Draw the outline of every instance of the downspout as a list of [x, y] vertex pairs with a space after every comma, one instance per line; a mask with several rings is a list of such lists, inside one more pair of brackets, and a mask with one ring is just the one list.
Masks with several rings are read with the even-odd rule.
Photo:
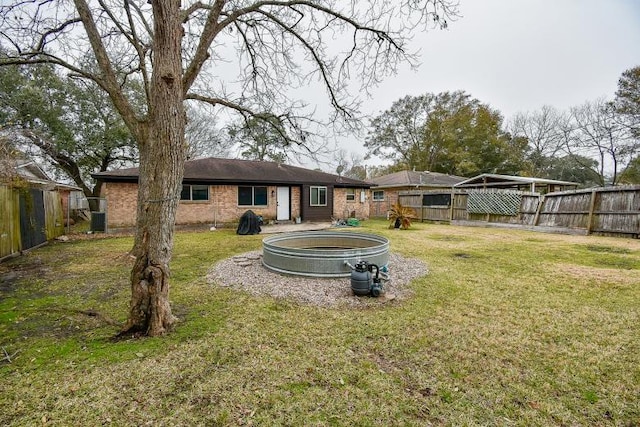
[[213, 193], [214, 198], [213, 203], [214, 201], [214, 207], [213, 211], [214, 217], [214, 227], [217, 228], [217, 192], [214, 186], [214, 195]]

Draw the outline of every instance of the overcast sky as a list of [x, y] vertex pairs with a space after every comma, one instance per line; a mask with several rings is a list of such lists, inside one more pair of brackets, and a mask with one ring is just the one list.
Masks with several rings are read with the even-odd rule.
[[[394, 101], [406, 95], [462, 90], [501, 112], [506, 119], [518, 112], [536, 110], [546, 104], [565, 109], [602, 96], [613, 97], [620, 74], [627, 69], [640, 64], [640, 0], [460, 0], [460, 18], [451, 24], [447, 30], [432, 30], [415, 36], [412, 47], [421, 49], [422, 64], [417, 72], [403, 68], [397, 76], [389, 78], [373, 92], [373, 99], [365, 101], [363, 111], [375, 115], [389, 108]], [[347, 150], [363, 153], [362, 141], [342, 143]]]

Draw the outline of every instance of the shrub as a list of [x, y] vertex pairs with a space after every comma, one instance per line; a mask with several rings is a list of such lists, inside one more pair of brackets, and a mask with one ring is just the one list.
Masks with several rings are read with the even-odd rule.
[[396, 228], [396, 222], [400, 229], [408, 229], [411, 225], [411, 221], [418, 218], [414, 209], [409, 207], [402, 206], [398, 200], [391, 208], [389, 213], [389, 217], [390, 223], [389, 228]]

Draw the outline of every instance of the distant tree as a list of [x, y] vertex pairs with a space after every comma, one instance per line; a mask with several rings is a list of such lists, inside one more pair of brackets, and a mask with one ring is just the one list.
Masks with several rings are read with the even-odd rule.
[[361, 180], [366, 180], [367, 178], [367, 169], [366, 165], [362, 164], [353, 164], [347, 171], [344, 176], [349, 178]]
[[392, 165], [371, 165], [366, 168], [367, 175], [367, 179], [371, 179], [377, 177], [383, 176], [398, 171], [393, 169], [395, 167]]
[[502, 130], [503, 119], [500, 113], [461, 91], [422, 95], [417, 97], [407, 96], [393, 103], [391, 108], [371, 120], [369, 133], [365, 143], [371, 154], [393, 161], [395, 167], [402, 169], [428, 170], [456, 175], [469, 176], [484, 172], [505, 173], [515, 173], [520, 170], [525, 148], [522, 139], [513, 138]]
[[550, 178], [549, 171], [555, 158], [564, 153], [565, 141], [563, 129], [568, 119], [567, 115], [550, 106], [544, 106], [538, 111], [518, 113], [512, 118], [508, 127], [513, 136], [527, 139], [526, 159], [523, 172], [530, 176], [537, 177]]
[[187, 121], [185, 129], [185, 140], [188, 147], [186, 157], [189, 160], [201, 157], [219, 157], [224, 158], [230, 156], [230, 148], [221, 134], [221, 132], [216, 126], [216, 122], [212, 113], [206, 106], [186, 104], [186, 108]]
[[617, 112], [623, 116], [631, 127], [633, 133], [636, 138], [640, 137], [640, 66], [636, 66], [623, 72], [618, 82], [618, 88], [614, 104]]
[[311, 139], [322, 140], [321, 134], [299, 130], [298, 136], [301, 140], [292, 140], [289, 134], [290, 130], [285, 126], [281, 118], [271, 113], [263, 113], [256, 117], [244, 117], [227, 127], [226, 131], [230, 142], [240, 157], [248, 160], [269, 161], [284, 163], [302, 162], [304, 160], [311, 160], [319, 163], [332, 152], [332, 148], [323, 141], [319, 143], [303, 142]]
[[355, 179], [364, 180], [367, 178], [367, 170], [362, 157], [356, 153], [353, 152], [349, 153], [344, 149], [339, 149], [334, 154], [334, 164], [336, 164], [336, 173], [341, 176]]
[[548, 157], [544, 178], [581, 183], [581, 187], [590, 187], [600, 185], [601, 180], [598, 171], [598, 162], [592, 158], [576, 155], [569, 154], [564, 156], [554, 157]]
[[567, 149], [570, 154], [590, 157], [597, 160], [598, 168], [599, 185], [603, 186], [609, 183], [613, 185], [618, 184], [620, 172], [625, 169], [628, 163], [635, 158], [640, 147], [637, 139], [633, 137], [629, 128], [621, 125], [619, 116], [613, 104], [602, 98], [592, 102], [587, 102], [571, 109], [573, 124], [571, 135], [567, 140]]
[[287, 158], [286, 150], [290, 143], [286, 130], [281, 124], [277, 116], [271, 115], [270, 117], [258, 118], [253, 117], [236, 124], [229, 127], [228, 132], [231, 142], [238, 145], [241, 157], [248, 160], [269, 161], [275, 161], [284, 162]]
[[619, 181], [620, 184], [640, 184], [640, 157], [635, 157], [620, 174]]

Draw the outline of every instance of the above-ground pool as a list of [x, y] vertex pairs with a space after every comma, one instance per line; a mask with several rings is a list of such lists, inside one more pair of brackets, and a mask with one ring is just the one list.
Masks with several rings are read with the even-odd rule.
[[274, 271], [287, 274], [316, 277], [347, 277], [351, 274], [351, 270], [345, 261], [354, 266], [358, 261], [364, 260], [381, 267], [388, 265], [389, 255], [389, 242], [387, 238], [373, 234], [332, 231], [319, 231], [315, 232], [305, 232], [285, 233], [263, 238], [263, 265], [267, 268]]

